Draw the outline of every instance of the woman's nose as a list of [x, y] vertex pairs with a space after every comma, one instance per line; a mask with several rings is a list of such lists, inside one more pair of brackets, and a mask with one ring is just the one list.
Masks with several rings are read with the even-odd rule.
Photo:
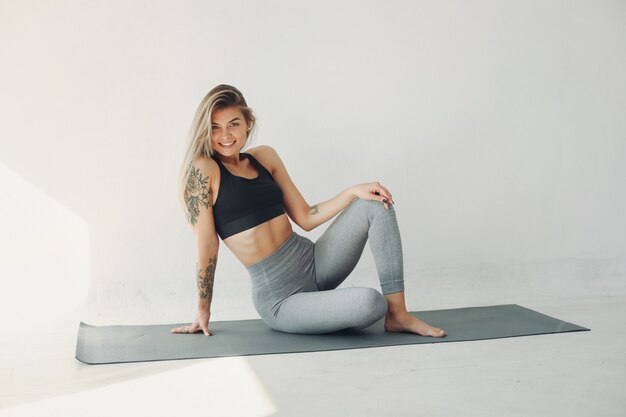
[[231, 136], [230, 133], [231, 133], [229, 129], [226, 127], [222, 128], [219, 131], [218, 137], [221, 138], [227, 138]]

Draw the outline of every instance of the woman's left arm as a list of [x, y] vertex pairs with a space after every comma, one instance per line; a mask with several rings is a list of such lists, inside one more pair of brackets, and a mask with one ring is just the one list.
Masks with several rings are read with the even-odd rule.
[[309, 231], [331, 219], [357, 198], [380, 201], [387, 209], [394, 202], [389, 191], [378, 182], [360, 184], [347, 188], [331, 199], [311, 206], [306, 201], [291, 179], [282, 161], [274, 149], [268, 146], [261, 146], [257, 148], [262, 152], [262, 157], [269, 165], [272, 176], [283, 192], [283, 201], [288, 215], [295, 223], [305, 231]]

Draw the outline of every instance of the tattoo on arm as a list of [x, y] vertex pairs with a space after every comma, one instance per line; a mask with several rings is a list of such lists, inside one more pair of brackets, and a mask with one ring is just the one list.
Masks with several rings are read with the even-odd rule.
[[209, 264], [206, 268], [204, 272], [204, 277], [202, 274], [202, 269], [198, 270], [197, 280], [197, 284], [199, 292], [200, 299], [206, 299], [209, 304], [212, 300], [214, 279], [217, 257], [214, 257], [209, 260]]
[[317, 204], [311, 207], [311, 211], [310, 213], [311, 215], [315, 215], [315, 214], [319, 213], [319, 209]]
[[211, 190], [208, 184], [209, 176], [203, 176], [199, 169], [195, 169], [195, 167], [191, 165], [187, 179], [187, 183], [185, 188], [184, 197], [187, 210], [186, 216], [188, 221], [193, 225], [197, 222], [197, 218], [200, 213], [199, 206], [201, 205], [207, 208], [212, 206]]

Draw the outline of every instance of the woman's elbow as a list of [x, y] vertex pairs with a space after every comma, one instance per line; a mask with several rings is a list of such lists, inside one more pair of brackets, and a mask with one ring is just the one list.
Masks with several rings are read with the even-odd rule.
[[305, 218], [298, 223], [298, 226], [302, 229], [307, 232], [309, 232], [315, 228], [315, 226], [312, 222], [308, 221], [311, 219]]
[[313, 228], [311, 224], [304, 218], [295, 218], [291, 217], [291, 219], [297, 226], [303, 230], [308, 232], [312, 230]]
[[197, 242], [199, 249], [207, 251], [213, 251], [217, 252], [219, 248], [219, 240], [217, 236], [212, 234], [208, 235], [207, 234], [197, 235]]

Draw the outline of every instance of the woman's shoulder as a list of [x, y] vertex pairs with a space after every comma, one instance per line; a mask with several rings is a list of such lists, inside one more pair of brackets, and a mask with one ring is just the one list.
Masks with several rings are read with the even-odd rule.
[[193, 159], [193, 168], [198, 169], [206, 175], [209, 176], [213, 176], [219, 173], [219, 167], [213, 157], [208, 157], [205, 155], [200, 155]]
[[260, 163], [270, 171], [270, 173], [273, 173], [274, 169], [277, 165], [278, 159], [278, 154], [274, 148], [268, 145], [260, 145], [250, 149], [246, 152], [251, 155]]
[[256, 159], [257, 156], [264, 157], [270, 156], [277, 154], [274, 148], [268, 145], [259, 145], [254, 147], [247, 150], [247, 154], [248, 153], [252, 154]]

